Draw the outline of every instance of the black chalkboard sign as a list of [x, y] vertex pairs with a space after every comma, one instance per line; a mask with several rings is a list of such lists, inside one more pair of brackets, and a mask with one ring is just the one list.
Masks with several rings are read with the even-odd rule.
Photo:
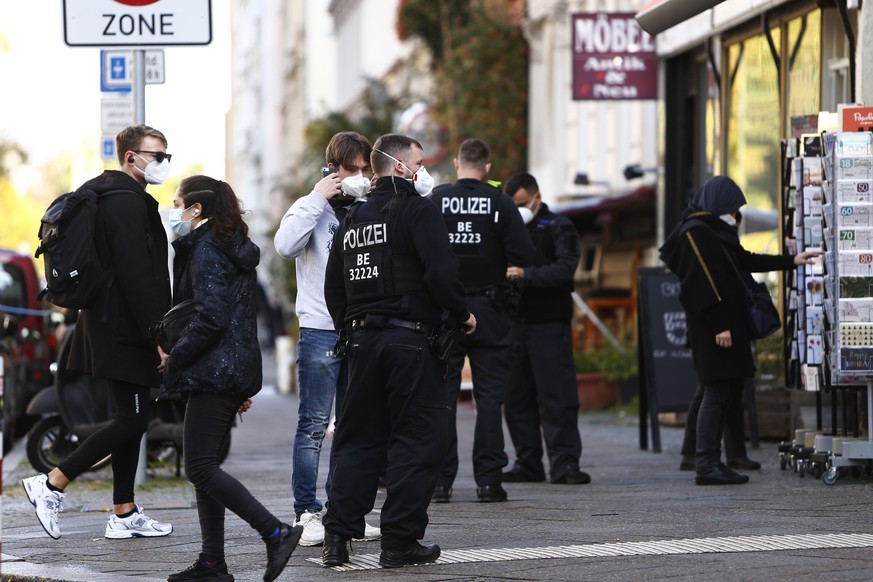
[[659, 453], [661, 449], [658, 412], [686, 412], [697, 385], [698, 380], [687, 338], [686, 314], [679, 300], [680, 283], [677, 277], [665, 268], [655, 267], [638, 268], [638, 324], [639, 328], [641, 396], [640, 417], [640, 448], [648, 449], [647, 413], [651, 420], [653, 449]]

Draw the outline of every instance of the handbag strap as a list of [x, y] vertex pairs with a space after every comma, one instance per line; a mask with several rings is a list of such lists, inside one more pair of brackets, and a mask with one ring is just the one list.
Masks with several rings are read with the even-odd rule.
[[722, 249], [732, 267], [743, 284], [747, 291], [754, 291], [748, 284], [746, 280], [742, 275], [732, 258], [730, 254], [722, 243]]
[[[730, 254], [726, 248], [724, 242], [722, 242], [721, 247], [733, 269], [747, 291], [754, 291], [749, 285], [746, 279], [739, 270], [736, 265]], [[712, 232], [712, 228], [702, 220], [692, 219], [687, 221], [687, 228], [691, 226], [702, 226], [708, 229]]]

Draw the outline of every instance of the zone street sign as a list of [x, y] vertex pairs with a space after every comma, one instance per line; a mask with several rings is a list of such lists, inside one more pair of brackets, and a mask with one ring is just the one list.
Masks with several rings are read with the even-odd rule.
[[207, 45], [212, 41], [211, 18], [211, 0], [64, 0], [64, 40], [68, 46], [135, 46]]

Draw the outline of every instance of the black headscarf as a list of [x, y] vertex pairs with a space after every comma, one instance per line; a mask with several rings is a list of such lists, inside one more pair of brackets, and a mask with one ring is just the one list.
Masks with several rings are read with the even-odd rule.
[[681, 235], [694, 224], [705, 223], [726, 245], [736, 247], [741, 246], [736, 228], [727, 224], [718, 217], [722, 215], [738, 211], [746, 202], [743, 192], [733, 180], [724, 176], [713, 176], [700, 189], [692, 201], [683, 213], [681, 221], [666, 238], [665, 242], [659, 250], [661, 260], [674, 272], [677, 267], [679, 240]]
[[724, 176], [714, 176], [705, 183], [695, 196], [691, 203], [691, 207], [697, 211], [707, 211], [718, 217], [736, 211], [742, 206], [746, 204], [745, 196], [739, 186], [731, 178]]

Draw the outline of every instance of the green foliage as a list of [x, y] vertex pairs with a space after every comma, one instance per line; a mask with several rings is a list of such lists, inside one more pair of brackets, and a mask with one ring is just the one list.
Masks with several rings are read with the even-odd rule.
[[627, 347], [624, 355], [611, 345], [607, 345], [601, 349], [588, 351], [582, 350], [574, 352], [574, 364], [577, 373], [588, 373], [597, 372], [601, 373], [604, 379], [611, 382], [618, 382], [639, 376], [637, 345], [632, 345]]
[[574, 365], [576, 373], [591, 373], [598, 372], [597, 355], [595, 352], [579, 350], [573, 352]]
[[400, 34], [420, 39], [432, 54], [435, 114], [449, 129], [451, 149], [470, 136], [484, 139], [491, 146], [492, 179], [505, 181], [511, 174], [526, 169], [528, 80], [529, 49], [520, 26], [523, 3], [517, 0], [472, 0], [465, 2], [454, 0], [406, 0], [399, 6], [398, 25]]
[[27, 153], [16, 143], [4, 140], [0, 140], [0, 178], [7, 178], [9, 174], [10, 165], [24, 164], [27, 160]]
[[443, 58], [444, 43], [443, 32], [447, 26], [450, 29], [462, 29], [469, 21], [472, 3], [468, 0], [439, 0], [435, 2], [431, 0], [402, 0], [398, 9], [397, 30], [399, 39], [404, 40], [413, 37], [419, 38], [430, 51], [433, 57], [432, 64], [435, 68]]

